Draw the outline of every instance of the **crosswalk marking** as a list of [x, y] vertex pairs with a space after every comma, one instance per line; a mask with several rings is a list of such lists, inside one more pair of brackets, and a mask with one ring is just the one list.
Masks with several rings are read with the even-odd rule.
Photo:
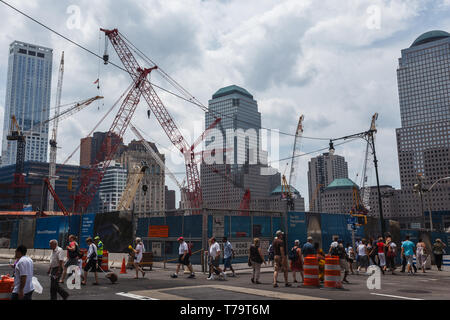
[[371, 293], [372, 295], [383, 296], [387, 297], [403, 299], [410, 300], [423, 300], [425, 299], [414, 298], [398, 296], [393, 295], [381, 294], [375, 293]]
[[139, 300], [160, 300], [158, 299], [154, 299], [150, 297], [142, 296], [134, 294], [121, 292], [115, 294], [122, 296]]

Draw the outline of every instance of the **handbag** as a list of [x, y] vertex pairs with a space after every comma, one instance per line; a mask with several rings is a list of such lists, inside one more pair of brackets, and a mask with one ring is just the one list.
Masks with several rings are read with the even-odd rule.
[[252, 265], [252, 263], [250, 257], [248, 259], [248, 266], [251, 267]]

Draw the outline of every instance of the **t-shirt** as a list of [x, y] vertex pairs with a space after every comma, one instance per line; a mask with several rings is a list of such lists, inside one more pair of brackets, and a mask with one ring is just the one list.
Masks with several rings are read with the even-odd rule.
[[407, 256], [413, 256], [414, 254], [414, 247], [415, 247], [414, 243], [408, 240], [403, 242], [402, 247], [404, 250], [404, 255]]
[[210, 246], [210, 252], [209, 250], [210, 255], [212, 258], [216, 258], [218, 254], [221, 250], [220, 249], [220, 245], [216, 242]]
[[61, 247], [57, 246], [52, 252], [50, 258], [50, 267], [53, 268], [59, 267], [60, 263], [60, 261], [64, 261], [64, 252]]
[[136, 247], [136, 249], [134, 250], [138, 251], [135, 256], [135, 258], [137, 261], [141, 261], [143, 254], [144, 247], [142, 243], [139, 243]]
[[230, 242], [228, 240], [224, 245], [224, 258], [227, 259], [231, 257], [232, 255], [232, 246]]
[[338, 247], [339, 243], [337, 241], [333, 241], [335, 242], [332, 242], [330, 246], [331, 248]]
[[360, 244], [357, 249], [359, 257], [360, 256], [364, 256], [368, 255], [366, 253], [366, 246], [364, 244]]
[[389, 248], [390, 246], [392, 252], [396, 253], [397, 245], [393, 242], [392, 241], [389, 245]]
[[189, 252], [187, 243], [184, 241], [180, 244], [179, 249], [179, 255], [184, 255], [185, 251]]
[[382, 242], [378, 242], [377, 245], [378, 249], [378, 253], [384, 253], [384, 243]]
[[87, 257], [88, 259], [97, 260], [97, 248], [95, 244], [94, 243], [90, 244], [90, 245], [88, 249]]
[[280, 239], [277, 239], [273, 241], [274, 255], [277, 256], [281, 256], [281, 250], [282, 246], [284, 249], [284, 241]]
[[72, 257], [75, 257], [76, 253], [75, 254], [77, 244], [75, 241], [73, 241], [69, 243], [69, 247], [71, 247], [75, 248], [75, 250], [73, 251], [67, 250], [67, 258], [70, 258], [70, 255], [72, 255]]
[[19, 293], [20, 285], [21, 279], [20, 281], [21, 276], [27, 276], [26, 281], [24, 288], [24, 294], [31, 293], [29, 292], [34, 291], [34, 287], [32, 283], [33, 273], [33, 262], [28, 256], [24, 256], [15, 264], [14, 281], [14, 286], [13, 293]]

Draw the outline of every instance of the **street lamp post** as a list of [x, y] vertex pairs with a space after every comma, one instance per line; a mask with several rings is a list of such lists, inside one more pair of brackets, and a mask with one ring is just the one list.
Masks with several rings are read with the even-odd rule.
[[439, 179], [437, 181], [433, 183], [431, 187], [428, 189], [423, 190], [427, 192], [428, 192], [428, 198], [427, 196], [428, 202], [429, 211], [430, 219], [430, 231], [433, 231], [433, 225], [432, 221], [431, 200], [430, 202], [431, 195], [431, 191], [439, 182], [447, 180], [450, 180], [450, 177], [447, 177]]
[[375, 142], [374, 135], [377, 131], [375, 123], [378, 117], [378, 112], [373, 117], [371, 126], [369, 130], [367, 131], [351, 135], [335, 139], [330, 139], [330, 153], [333, 154], [335, 150], [333, 142], [340, 140], [346, 140], [352, 138], [361, 138], [367, 141], [371, 148], [374, 158], [374, 164], [375, 168], [377, 185], [379, 206], [379, 210], [381, 229], [382, 236], [385, 236], [385, 222], [383, 216], [383, 210], [381, 192], [379, 180], [378, 165], [378, 161], [376, 155]]

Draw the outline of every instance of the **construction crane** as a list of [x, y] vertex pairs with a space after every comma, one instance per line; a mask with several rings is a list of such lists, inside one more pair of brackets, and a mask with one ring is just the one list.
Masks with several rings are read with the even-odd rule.
[[301, 152], [301, 142], [303, 135], [303, 131], [304, 133], [303, 127], [304, 115], [301, 115], [298, 124], [295, 137], [294, 144], [293, 153], [291, 161], [291, 166], [290, 170], [289, 183], [290, 186], [294, 186], [296, 183], [298, 177], [297, 173], [299, 169], [300, 160]]
[[169, 177], [178, 187], [180, 189], [181, 203], [181, 208], [185, 208], [187, 205], [189, 208], [189, 204], [185, 202], [187, 201], [186, 196], [185, 189], [175, 176], [165, 164], [164, 162], [159, 156], [136, 128], [133, 124], [130, 124], [131, 129], [136, 136], [140, 141], [148, 152], [149, 152], [152, 157], [158, 164], [161, 168], [164, 168], [164, 171]]
[[[245, 190], [244, 195], [240, 203], [239, 210], [241, 216], [248, 216], [249, 214], [250, 205], [251, 199], [251, 193], [250, 189], [245, 189], [243, 190]], [[226, 181], [232, 184], [234, 187], [242, 189], [243, 188], [227, 175], [219, 171], [217, 168], [211, 167], [211, 169], [214, 173], [219, 175]]]
[[123, 192], [117, 208], [117, 210], [129, 210], [131, 204], [135, 196], [139, 186], [144, 176], [147, 169], [149, 168], [146, 162], [143, 162], [139, 165], [135, 165], [132, 172], [129, 173], [128, 176], [126, 187]]
[[295, 205], [293, 195], [291, 191], [291, 187], [288, 182], [285, 174], [289, 163], [287, 163], [286, 166], [285, 170], [282, 176], [281, 195], [282, 199], [286, 199], [287, 203], [287, 206], [288, 210], [293, 210], [295, 209]]
[[350, 211], [350, 213], [353, 217], [357, 217], [359, 226], [368, 224], [367, 223], [367, 217], [368, 211], [363, 204], [360, 197], [358, 190], [356, 186], [354, 186], [353, 189], [353, 206]]
[[[132, 101], [139, 101], [140, 96], [142, 95], [148, 106], [175, 147], [183, 154], [185, 161], [187, 183], [188, 195], [188, 199], [193, 208], [197, 209], [192, 213], [199, 214], [202, 206], [202, 193], [199, 173], [195, 157], [194, 151], [183, 136], [151, 84], [146, 78], [154, 70], [159, 68], [155, 65], [149, 68], [142, 68], [136, 60], [130, 47], [134, 48], [131, 43], [129, 44], [123, 36], [119, 33], [118, 29], [109, 30], [105, 29], [101, 29], [109, 39], [125, 68], [131, 77], [135, 86], [131, 90], [130, 97], [133, 97]], [[96, 186], [101, 180], [101, 174], [97, 174], [95, 171], [87, 175], [87, 180], [83, 183], [78, 197], [76, 200], [77, 205], [76, 209], [86, 208], [95, 194]], [[121, 129], [118, 133], [121, 138], [135, 110], [135, 103], [127, 104], [127, 112], [123, 113], [119, 112], [121, 124], [117, 129]], [[94, 180], [93, 188], [88, 188], [89, 180]], [[112, 130], [116, 130], [116, 126], [113, 123]], [[131, 101], [128, 96], [125, 101]], [[107, 51], [104, 56], [108, 56]]]
[[24, 200], [23, 189], [26, 187], [24, 179], [24, 171], [25, 155], [26, 139], [16, 119], [15, 115], [12, 115], [11, 122], [10, 133], [7, 137], [7, 141], [17, 141], [16, 158], [16, 164], [13, 183], [12, 187], [14, 190], [14, 202], [12, 206], [12, 210], [23, 210], [23, 198]]

